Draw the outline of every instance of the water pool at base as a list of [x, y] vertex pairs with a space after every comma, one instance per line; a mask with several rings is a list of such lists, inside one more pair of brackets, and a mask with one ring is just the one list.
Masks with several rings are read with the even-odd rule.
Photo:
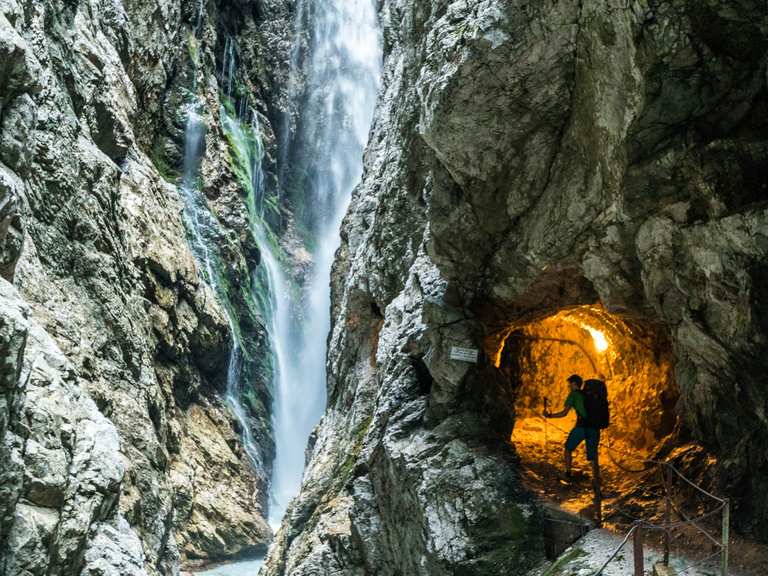
[[218, 567], [198, 572], [194, 572], [195, 576], [256, 576], [263, 563], [263, 559], [252, 560], [220, 565]]

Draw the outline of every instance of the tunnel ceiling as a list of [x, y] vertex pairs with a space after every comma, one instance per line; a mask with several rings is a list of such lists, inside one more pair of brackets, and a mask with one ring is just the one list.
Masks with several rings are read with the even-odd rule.
[[611, 424], [607, 432], [610, 437], [647, 452], [672, 431], [676, 420], [675, 406], [679, 396], [673, 374], [674, 361], [667, 335], [661, 326], [626, 320], [611, 314], [598, 304], [565, 309], [533, 322], [509, 326], [502, 344], [495, 357], [496, 364], [511, 380], [516, 392], [515, 415], [518, 420], [541, 414], [546, 398], [553, 409], [557, 410], [562, 406], [568, 391], [566, 380], [570, 374], [580, 374], [583, 379], [596, 378], [606, 381], [611, 409]]

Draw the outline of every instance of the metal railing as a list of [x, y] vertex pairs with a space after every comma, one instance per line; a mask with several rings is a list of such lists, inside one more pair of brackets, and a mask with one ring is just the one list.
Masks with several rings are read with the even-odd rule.
[[[621, 514], [632, 520], [632, 524], [620, 543], [610, 556], [592, 576], [600, 576], [608, 565], [613, 561], [631, 538], [633, 543], [634, 576], [644, 576], [644, 557], [643, 532], [662, 531], [663, 565], [669, 565], [672, 531], [689, 526], [705, 537], [716, 549], [714, 553], [676, 570], [678, 576], [689, 573], [689, 571], [720, 556], [720, 576], [728, 576], [730, 517], [730, 504], [729, 499], [716, 496], [686, 477], [672, 462], [638, 457], [623, 451], [618, 450], [611, 444], [603, 446], [611, 459], [619, 468], [632, 473], [649, 472], [653, 467], [657, 467], [664, 492], [660, 494], [637, 487], [658, 500], [663, 500], [664, 506], [662, 522], [640, 518], [620, 508], [611, 514]], [[673, 496], [673, 481], [675, 477], [711, 502], [716, 504], [714, 508], [693, 516], [683, 511], [682, 507], [676, 505]], [[602, 525], [602, 497], [600, 483], [593, 480], [593, 493], [597, 526]], [[712, 535], [702, 522], [711, 518], [722, 512], [721, 534], [717, 537]], [[641, 470], [629, 470], [613, 458], [613, 454], [620, 454], [644, 465]], [[553, 423], [548, 423], [565, 434], [569, 433]], [[680, 519], [672, 521], [673, 512]], [[546, 427], [548, 421], [544, 419]]]

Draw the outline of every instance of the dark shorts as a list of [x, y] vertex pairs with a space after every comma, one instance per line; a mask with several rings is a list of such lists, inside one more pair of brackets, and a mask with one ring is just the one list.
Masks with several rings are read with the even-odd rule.
[[569, 435], [565, 444], [566, 451], [573, 451], [585, 440], [587, 460], [594, 461], [597, 456], [600, 437], [600, 430], [596, 428], [584, 427], [578, 426], [573, 428]]

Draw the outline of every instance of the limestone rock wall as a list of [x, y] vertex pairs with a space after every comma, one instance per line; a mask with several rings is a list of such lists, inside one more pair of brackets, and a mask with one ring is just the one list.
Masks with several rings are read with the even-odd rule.
[[[287, 106], [283, 87], [286, 62], [277, 48], [290, 40], [290, 6], [284, 2], [199, 2], [195, 0], [3, 0], [0, 4], [0, 240], [2, 383], [0, 390], [0, 491], [0, 574], [175, 574], [181, 562], [220, 558], [265, 547], [272, 535], [264, 520], [273, 447], [269, 419], [268, 352], [262, 318], [249, 300], [251, 273], [258, 264], [258, 249], [248, 231], [243, 195], [228, 157], [227, 141], [219, 123], [219, 83], [226, 37], [238, 43], [238, 84], [261, 114], [270, 158], [276, 157], [275, 124]], [[223, 307], [188, 246], [178, 185], [184, 157], [185, 104], [195, 97], [205, 100], [208, 125], [200, 179], [212, 216], [220, 223], [214, 243], [228, 265], [218, 273], [232, 289], [229, 304], [248, 350], [248, 417], [261, 460], [253, 470], [240, 442], [242, 430], [223, 400], [232, 339]]]
[[480, 349], [513, 324], [543, 317], [563, 307], [600, 302], [615, 314], [663, 325], [672, 339], [681, 418], [693, 436], [718, 456], [719, 492], [735, 497], [740, 529], [766, 539], [766, 426], [764, 272], [768, 242], [766, 109], [767, 7], [759, 2], [612, 0], [555, 2], [388, 0], [380, 6], [385, 45], [385, 75], [361, 182], [345, 221], [333, 279], [333, 325], [328, 363], [330, 405], [311, 442], [303, 487], [271, 549], [266, 575], [319, 574], [522, 574], [543, 554], [535, 510], [517, 482], [514, 458], [503, 442], [511, 429], [515, 392], [485, 357], [476, 366], [449, 360], [453, 344]]
[[146, 575], [141, 542], [121, 513], [119, 505], [121, 485], [128, 463], [121, 451], [118, 431], [83, 390], [73, 366], [48, 334], [29, 317], [30, 311], [16, 290], [3, 279], [0, 285], [2, 300], [2, 341], [5, 367], [2, 399], [6, 407], [1, 428], [3, 467], [0, 474], [2, 498], [0, 525], [4, 537], [3, 574], [68, 573], [102, 574], [104, 565], [127, 575]]

